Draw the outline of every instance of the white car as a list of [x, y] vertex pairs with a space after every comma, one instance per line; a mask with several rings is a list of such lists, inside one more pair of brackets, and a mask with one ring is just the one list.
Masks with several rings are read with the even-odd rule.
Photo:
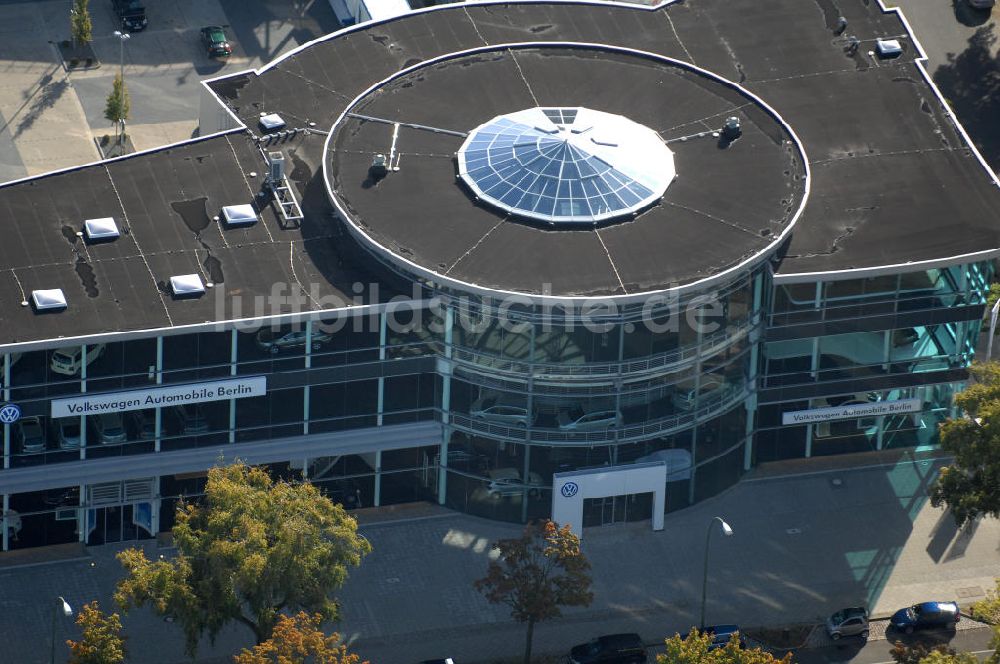
[[576, 408], [572, 410], [560, 412], [557, 418], [559, 429], [563, 431], [587, 431], [604, 430], [622, 425], [622, 414], [616, 410], [603, 410], [587, 412], [580, 408]]
[[527, 427], [530, 420], [528, 410], [523, 406], [504, 402], [497, 396], [484, 396], [473, 403], [470, 409], [470, 416], [476, 419], [483, 419], [516, 426]]
[[[52, 372], [64, 375], [73, 376], [81, 373], [83, 354], [81, 346], [75, 346], [54, 351], [51, 358], [50, 367]], [[105, 344], [87, 345], [86, 363], [88, 366], [105, 352]]]
[[512, 468], [501, 468], [490, 470], [487, 474], [491, 481], [487, 488], [487, 492], [491, 497], [498, 498], [505, 495], [519, 495], [528, 487], [530, 497], [537, 497], [541, 492], [539, 487], [543, 486], [543, 481], [540, 475], [534, 472], [529, 472], [527, 486], [522, 480], [520, 471]]

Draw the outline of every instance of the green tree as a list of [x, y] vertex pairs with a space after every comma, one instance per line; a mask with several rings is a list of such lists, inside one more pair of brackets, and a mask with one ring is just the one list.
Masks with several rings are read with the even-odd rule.
[[664, 653], [657, 655], [657, 664], [791, 664], [792, 654], [787, 652], [781, 659], [776, 658], [770, 653], [760, 648], [740, 648], [738, 635], [734, 634], [731, 639], [724, 647], [713, 650], [709, 649], [713, 639], [710, 633], [701, 633], [694, 627], [684, 640], [678, 634], [665, 640], [666, 648]]
[[496, 541], [492, 547], [499, 554], [497, 559], [489, 563], [486, 576], [476, 581], [475, 586], [491, 603], [508, 605], [515, 621], [528, 623], [524, 659], [525, 664], [530, 663], [534, 623], [561, 616], [561, 606], [589, 606], [593, 598], [589, 573], [590, 565], [580, 549], [579, 539], [568, 526], [560, 527], [551, 520], [529, 523], [519, 538]]
[[81, 629], [82, 637], [80, 641], [67, 640], [71, 652], [69, 664], [122, 664], [125, 660], [126, 654], [124, 638], [121, 634], [122, 627], [118, 614], [114, 613], [107, 615], [101, 612], [97, 601], [83, 605], [76, 619], [77, 626]]
[[964, 411], [966, 416], [947, 420], [940, 427], [941, 448], [955, 456], [954, 463], [942, 469], [931, 491], [931, 502], [934, 507], [945, 505], [950, 510], [957, 524], [961, 526], [984, 515], [995, 517], [1000, 516], [1000, 363], [976, 364], [970, 370], [976, 381], [955, 397], [955, 404]]
[[976, 664], [978, 660], [972, 654], [965, 652], [959, 652], [945, 644], [930, 644], [919, 642], [908, 644], [896, 641], [890, 653], [893, 660], [898, 664]]
[[330, 595], [346, 581], [349, 566], [357, 566], [370, 550], [367, 540], [358, 534], [356, 521], [339, 505], [325, 498], [314, 485], [272, 480], [264, 470], [239, 463], [210, 470], [202, 504], [179, 504], [172, 535], [178, 552], [173, 559], [150, 561], [141, 549], [131, 548], [117, 555], [127, 574], [117, 585], [115, 598], [125, 610], [138, 606], [150, 606], [159, 615], [171, 618], [184, 629], [188, 653], [194, 656], [199, 639], [206, 631], [212, 640], [226, 624], [235, 621], [249, 627], [259, 645], [270, 638], [281, 611], [304, 610], [330, 621], [338, 616], [338, 606]]
[[972, 604], [969, 612], [972, 618], [979, 621], [994, 625], [1000, 625], [1000, 577], [995, 580], [995, 588], [987, 593], [986, 599], [980, 600]]
[[89, 44], [92, 40], [92, 24], [88, 6], [90, 0], [74, 0], [70, 13], [71, 34], [75, 45], [84, 45]]
[[113, 88], [107, 97], [104, 115], [105, 118], [114, 124], [116, 131], [116, 137], [120, 141], [118, 137], [118, 132], [123, 120], [129, 119], [130, 115], [130, 99], [127, 87], [120, 73], [115, 75], [113, 83]]

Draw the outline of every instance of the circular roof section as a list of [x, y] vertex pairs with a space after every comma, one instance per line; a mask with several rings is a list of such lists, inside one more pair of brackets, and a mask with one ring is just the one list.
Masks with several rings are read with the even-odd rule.
[[[775, 110], [747, 89], [710, 72], [670, 58], [626, 48], [592, 44], [524, 43], [478, 47], [413, 65], [372, 84], [348, 105], [332, 126], [324, 155], [324, 177], [327, 193], [345, 227], [363, 247], [405, 277], [484, 297], [527, 295], [532, 302], [600, 297], [639, 303], [652, 294], [693, 289], [703, 291], [734, 278], [771, 257], [797, 221], [808, 197], [809, 166], [800, 142]], [[654, 203], [603, 223], [567, 221], [563, 226], [524, 217], [472, 195], [463, 175], [458, 153], [472, 143], [473, 135], [496, 120], [534, 109], [560, 111], [560, 123], [567, 125], [566, 111], [591, 109], [648, 129], [672, 156], [676, 177], [656, 174], [670, 185]], [[574, 157], [580, 141], [600, 157], [585, 134], [560, 143]], [[724, 126], [732, 116], [740, 120], [737, 135], [727, 134]], [[554, 147], [536, 139], [537, 156], [556, 161], [543, 151]], [[636, 173], [617, 163], [608, 163], [618, 172]]]
[[547, 108], [536, 107], [496, 117], [474, 129], [458, 151], [459, 175], [477, 197], [513, 215], [553, 225], [594, 224], [630, 215], [658, 201], [675, 175], [673, 155], [656, 132], [623, 116], [581, 107]]

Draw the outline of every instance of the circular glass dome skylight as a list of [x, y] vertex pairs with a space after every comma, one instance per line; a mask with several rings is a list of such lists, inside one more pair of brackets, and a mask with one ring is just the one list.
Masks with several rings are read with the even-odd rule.
[[497, 117], [473, 130], [458, 151], [459, 175], [478, 197], [514, 215], [556, 224], [596, 223], [630, 214], [658, 200], [675, 176], [673, 154], [655, 132], [622, 116], [584, 108], [533, 108]]

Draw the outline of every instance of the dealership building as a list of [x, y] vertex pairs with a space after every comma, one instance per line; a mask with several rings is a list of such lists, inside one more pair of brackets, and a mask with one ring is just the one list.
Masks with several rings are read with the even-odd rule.
[[555, 515], [580, 527], [661, 516], [716, 495], [759, 464], [780, 460], [935, 446], [938, 423], [955, 414], [952, 396], [966, 384], [1000, 245], [1000, 187], [927, 75], [919, 42], [901, 15], [864, 0], [845, 0], [833, 16], [799, 1], [688, 0], [654, 7], [598, 2], [473, 2], [440, 6], [346, 29], [301, 47], [263, 68], [205, 82], [197, 140], [0, 186], [0, 312], [3, 550], [77, 541], [92, 544], [150, 537], [171, 527], [177, 500], [201, 494], [207, 468], [239, 458], [286, 478], [306, 478], [351, 510], [426, 500], [462, 512], [514, 522]]

